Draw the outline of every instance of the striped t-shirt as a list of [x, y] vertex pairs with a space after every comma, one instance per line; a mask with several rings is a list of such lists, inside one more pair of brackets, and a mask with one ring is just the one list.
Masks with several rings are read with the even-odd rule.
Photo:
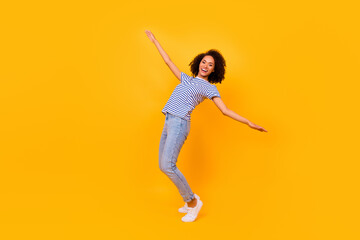
[[169, 99], [166, 104], [162, 110], [162, 113], [166, 114], [166, 112], [182, 118], [190, 122], [190, 116], [194, 108], [199, 104], [206, 98], [212, 99], [214, 96], [221, 97], [215, 85], [210, 84], [208, 81], [198, 77], [192, 77], [188, 75], [181, 71], [181, 83], [177, 85]]

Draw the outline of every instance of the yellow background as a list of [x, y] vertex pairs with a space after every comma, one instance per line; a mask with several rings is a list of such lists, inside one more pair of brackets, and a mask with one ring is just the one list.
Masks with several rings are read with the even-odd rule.
[[[1, 4], [0, 123], [0, 239], [216, 239], [223, 237], [231, 239], [359, 239], [359, 152], [359, 68], [360, 62], [359, 5], [354, 1], [186, 1], [13, 1]], [[185, 204], [176, 188], [158, 168], [158, 147], [164, 120], [161, 110], [178, 82], [145, 34], [146, 29], [151, 30], [179, 69], [190, 74], [188, 65], [194, 56], [212, 48], [220, 50], [228, 63], [224, 83], [217, 85], [223, 100], [228, 107], [249, 120], [267, 129], [268, 133], [259, 132], [222, 115], [211, 101], [206, 100], [193, 111], [190, 134], [179, 156], [178, 165], [195, 193], [200, 196], [204, 205], [195, 223], [183, 223], [177, 209]]]

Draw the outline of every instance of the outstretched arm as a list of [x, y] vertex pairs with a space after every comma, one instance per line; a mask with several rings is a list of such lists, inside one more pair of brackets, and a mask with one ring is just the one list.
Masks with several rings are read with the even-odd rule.
[[177, 67], [171, 60], [170, 58], [167, 54], [163, 49], [160, 44], [154, 36], [151, 31], [147, 30], [145, 32], [151, 41], [154, 43], [162, 57], [165, 62], [176, 77], [181, 81], [181, 72]]
[[215, 104], [225, 116], [227, 116], [233, 119], [248, 125], [250, 127], [257, 130], [267, 132], [267, 130], [266, 130], [260, 126], [257, 125], [251, 122], [247, 119], [239, 115], [233, 111], [227, 108], [226, 106], [220, 97], [213, 97], [213, 101]]

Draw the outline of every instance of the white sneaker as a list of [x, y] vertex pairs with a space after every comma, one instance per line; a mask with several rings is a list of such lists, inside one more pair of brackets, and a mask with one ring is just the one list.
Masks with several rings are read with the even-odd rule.
[[197, 199], [197, 204], [194, 208], [188, 207], [188, 212], [184, 217], [183, 216], [181, 220], [184, 222], [192, 222], [196, 220], [194, 219], [196, 219], [199, 212], [203, 204], [201, 200], [199, 199]]
[[[188, 206], [186, 202], [185, 201], [185, 205], [177, 210], [181, 213], [187, 213], [188, 211]], [[195, 198], [198, 200], [200, 200], [200, 197], [196, 194], [194, 194]]]

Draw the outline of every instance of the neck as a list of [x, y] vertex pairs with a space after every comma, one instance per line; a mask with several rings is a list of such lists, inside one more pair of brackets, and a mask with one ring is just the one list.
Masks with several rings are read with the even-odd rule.
[[196, 77], [198, 77], [204, 80], [208, 81], [208, 77], [203, 77], [199, 75]]

